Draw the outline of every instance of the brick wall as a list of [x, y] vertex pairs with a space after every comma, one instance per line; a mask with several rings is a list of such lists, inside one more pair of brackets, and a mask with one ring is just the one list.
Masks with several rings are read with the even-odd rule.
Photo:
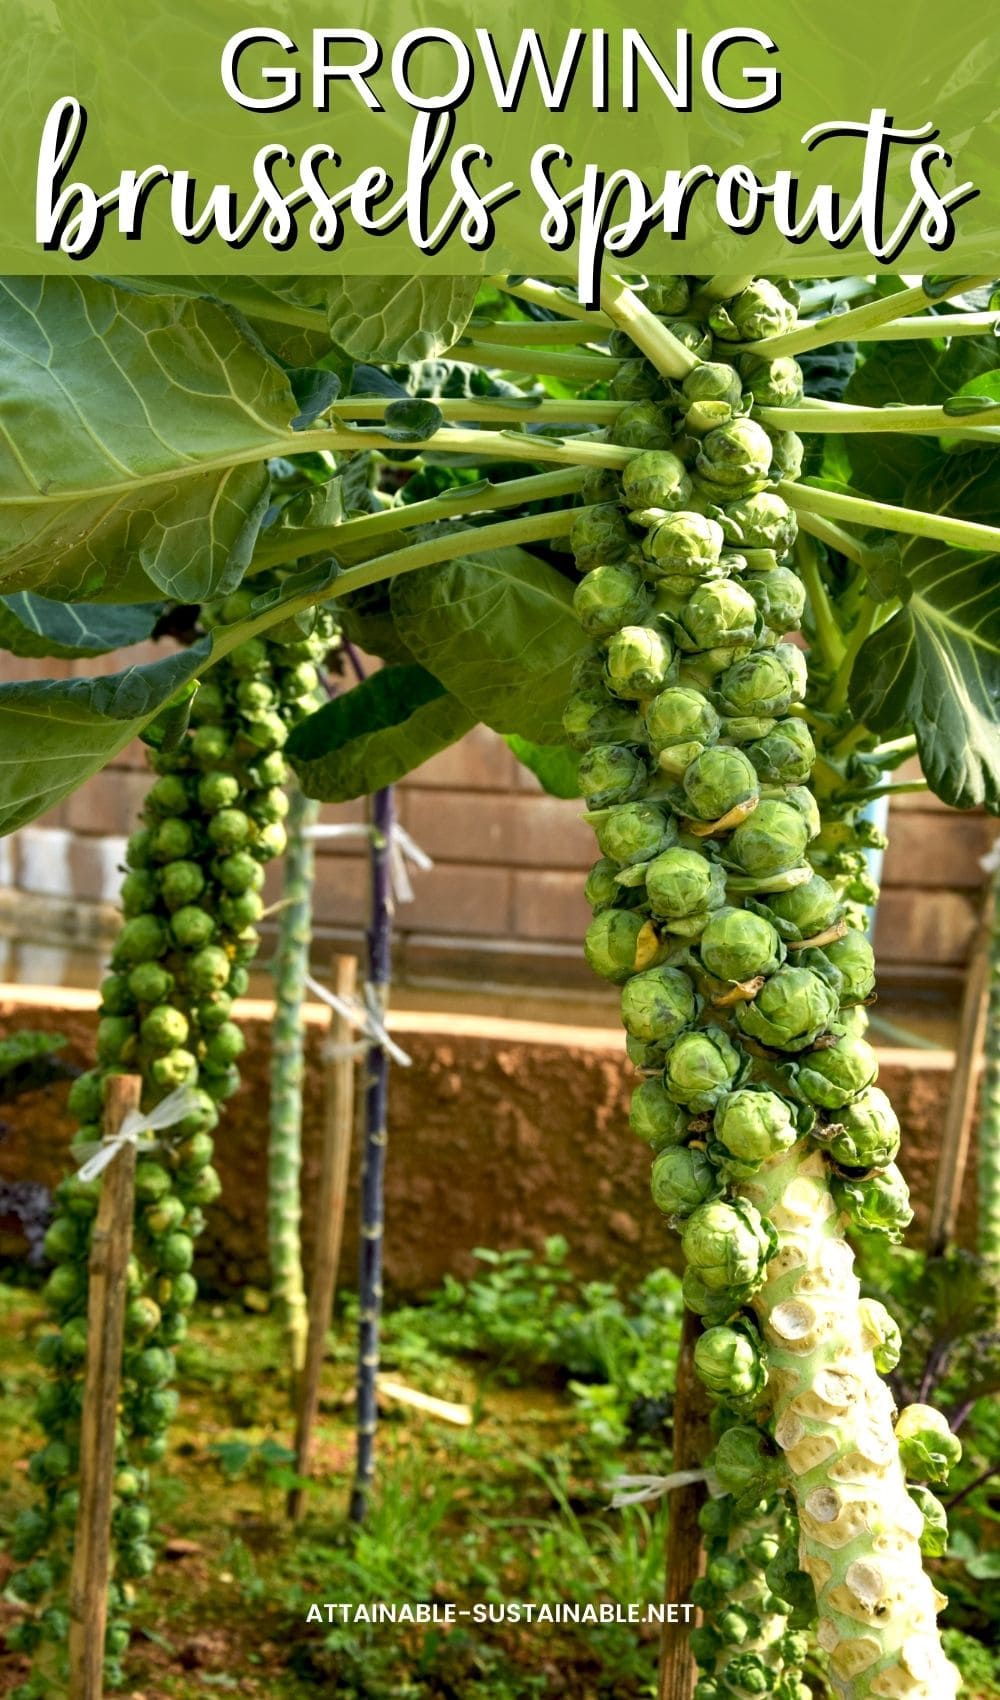
[[[589, 915], [582, 897], [582, 874], [593, 859], [592, 837], [576, 803], [549, 799], [496, 736], [481, 727], [413, 773], [399, 788], [400, 819], [436, 865], [412, 873], [415, 901], [399, 909], [399, 978], [588, 987], [592, 982], [580, 960], [579, 941]], [[146, 784], [142, 746], [135, 746], [58, 807], [0, 846], [0, 899], [7, 911], [0, 924], [28, 929], [40, 940], [94, 936], [110, 923], [123, 838], [134, 824]], [[999, 829], [987, 816], [952, 813], [928, 796], [913, 793], [894, 801], [876, 939], [883, 976], [946, 982], [960, 977], [975, 927], [983, 874], [978, 862]], [[317, 935], [332, 942], [359, 937], [368, 875], [362, 847], [355, 839], [340, 839], [318, 845], [316, 892]], [[4, 677], [37, 677], [38, 663], [4, 657]], [[329, 820], [360, 820], [361, 804], [324, 810]], [[96, 672], [95, 662], [49, 665], [49, 672]]]

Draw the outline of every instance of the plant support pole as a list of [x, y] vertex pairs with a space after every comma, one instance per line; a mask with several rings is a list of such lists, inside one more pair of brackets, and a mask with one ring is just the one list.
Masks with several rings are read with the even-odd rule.
[[991, 871], [989, 959], [989, 996], [985, 1037], [978, 1145], [978, 1247], [980, 1256], [994, 1277], [1000, 1277], [1000, 857], [996, 846], [984, 863]]
[[[694, 1368], [694, 1346], [701, 1329], [697, 1314], [685, 1308], [682, 1330], [673, 1411], [673, 1468], [675, 1472], [700, 1468], [712, 1447], [708, 1398]], [[664, 1597], [666, 1605], [689, 1600], [692, 1586], [704, 1570], [704, 1548], [698, 1515], [706, 1494], [704, 1483], [695, 1481], [671, 1493], [667, 1534]], [[687, 1623], [671, 1623], [665, 1615], [661, 1647], [657, 1700], [690, 1700], [698, 1675], [691, 1649]]]
[[993, 911], [992, 884], [984, 892], [977, 930], [973, 940], [960, 1011], [955, 1060], [945, 1119], [928, 1238], [929, 1256], [941, 1256], [953, 1238], [968, 1162], [979, 1075], [978, 1065], [984, 1051], [990, 995], [991, 942]]
[[[310, 1474], [313, 1434], [317, 1415], [326, 1336], [330, 1324], [342, 1243], [355, 1105], [354, 1034], [345, 1015], [332, 1010], [326, 1043], [324, 1124], [317, 1212], [317, 1237], [312, 1281], [309, 1294], [308, 1325], [305, 1364], [301, 1379], [296, 1438], [296, 1476], [306, 1478]], [[334, 990], [339, 999], [349, 1004], [355, 996], [357, 967], [355, 957], [344, 955], [334, 958]], [[287, 1513], [293, 1522], [302, 1514], [303, 1488], [296, 1485], [288, 1494]]]
[[[362, 1172], [359, 1268], [359, 1327], [357, 1381], [357, 1443], [356, 1476], [350, 1504], [350, 1519], [360, 1524], [364, 1519], [374, 1471], [374, 1446], [377, 1423], [377, 1384], [383, 1260], [384, 1167], [387, 1142], [388, 1054], [375, 1038], [367, 1053], [365, 1101], [365, 1129]], [[372, 809], [371, 912], [367, 943], [367, 993], [384, 1020], [391, 974], [393, 900], [391, 880], [392, 839], [395, 822], [395, 800], [392, 786], [375, 793]]]
[[[69, 1590], [69, 1700], [102, 1700], [115, 1467], [117, 1413], [120, 1387], [128, 1263], [131, 1255], [135, 1145], [126, 1141], [105, 1170], [89, 1255], [88, 1342], [80, 1438], [80, 1498]], [[108, 1081], [104, 1125], [106, 1138], [116, 1134], [128, 1112], [138, 1110], [143, 1083], [137, 1075], [114, 1075]]]

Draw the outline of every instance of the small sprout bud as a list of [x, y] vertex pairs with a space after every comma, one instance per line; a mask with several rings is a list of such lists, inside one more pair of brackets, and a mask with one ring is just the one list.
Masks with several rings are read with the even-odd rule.
[[687, 1221], [682, 1238], [684, 1255], [694, 1274], [710, 1295], [717, 1299], [734, 1297], [734, 1310], [742, 1304], [746, 1289], [753, 1290], [762, 1278], [765, 1265], [774, 1247], [774, 1236], [754, 1206], [742, 1199], [712, 1201], [700, 1207]]
[[721, 1097], [729, 1092], [744, 1071], [744, 1058], [721, 1028], [710, 1028], [684, 1034], [678, 1038], [668, 1053], [664, 1075], [664, 1084], [669, 1095], [692, 1112], [701, 1113], [712, 1110]]
[[754, 1001], [736, 1005], [736, 1022], [746, 1035], [773, 1049], [799, 1052], [811, 1044], [836, 1018], [838, 1007], [836, 996], [824, 980], [807, 968], [781, 967], [767, 980]]
[[582, 578], [576, 588], [573, 599], [574, 612], [586, 632], [596, 637], [610, 636], [624, 626], [640, 623], [647, 611], [648, 597], [640, 572], [627, 562], [596, 566]]
[[[709, 822], [718, 820], [759, 794], [759, 782], [750, 760], [739, 750], [720, 745], [707, 749], [695, 758], [685, 771], [682, 782], [686, 811], [697, 820]], [[760, 805], [736, 831], [742, 831], [766, 805]]]
[[898, 1242], [913, 1216], [905, 1180], [894, 1162], [885, 1169], [867, 1177], [855, 1178], [832, 1175], [831, 1188], [837, 1207], [848, 1216], [856, 1228], [865, 1231], [883, 1233], [890, 1241]]
[[916, 1481], [945, 1483], [952, 1469], [960, 1460], [962, 1453], [961, 1441], [951, 1429], [944, 1414], [929, 1405], [916, 1403], [903, 1408], [896, 1422], [895, 1433], [902, 1463], [907, 1476]]
[[611, 564], [624, 558], [631, 550], [634, 540], [622, 510], [616, 503], [604, 502], [583, 510], [574, 520], [569, 540], [580, 571], [585, 571], [601, 564]]
[[887, 1374], [897, 1366], [901, 1355], [902, 1343], [899, 1326], [883, 1304], [871, 1298], [863, 1298], [858, 1302], [864, 1336], [872, 1351], [876, 1369], [882, 1374]]
[[606, 686], [616, 697], [634, 701], [651, 697], [665, 686], [672, 659], [672, 649], [668, 640], [653, 626], [627, 625], [614, 633], [608, 642], [605, 675]]
[[[728, 859], [743, 872], [754, 877], [767, 878], [796, 867], [802, 862], [809, 838], [807, 821], [795, 806], [786, 801], [764, 799], [752, 814], [734, 829], [726, 854]], [[744, 760], [757, 786], [757, 776], [749, 760], [744, 756]]]
[[676, 843], [677, 829], [674, 819], [657, 803], [633, 802], [613, 808], [596, 823], [595, 832], [598, 844], [604, 856], [621, 867], [647, 862]]
[[739, 983], [773, 972], [783, 958], [781, 942], [775, 929], [767, 920], [747, 910], [726, 906], [713, 915], [701, 936], [699, 948], [702, 961], [709, 973], [721, 980]]
[[744, 581], [746, 591], [754, 602], [766, 626], [779, 635], [796, 631], [800, 628], [805, 606], [805, 588], [798, 576], [790, 568], [778, 566], [773, 571], [748, 575]]
[[705, 918], [709, 912], [720, 907], [725, 898], [725, 882], [722, 869], [700, 852], [673, 846], [647, 864], [646, 877], [646, 890], [650, 908], [653, 914], [668, 923], [686, 922], [695, 917]]
[[759, 341], [784, 334], [794, 328], [796, 320], [796, 308], [775, 284], [766, 279], [758, 278], [733, 299], [713, 305], [707, 318], [714, 333], [725, 342]]
[[631, 1129], [657, 1153], [682, 1143], [686, 1133], [688, 1119], [682, 1109], [668, 1095], [661, 1078], [651, 1078], [641, 1082], [632, 1093], [629, 1118]]
[[661, 1151], [652, 1165], [651, 1186], [653, 1201], [657, 1208], [666, 1215], [676, 1219], [683, 1219], [712, 1197], [718, 1196], [720, 1187], [714, 1168], [704, 1151], [696, 1147], [678, 1145]]
[[891, 1104], [885, 1093], [879, 1087], [869, 1087], [838, 1111], [834, 1122], [815, 1133], [834, 1162], [845, 1168], [866, 1170], [886, 1167], [898, 1153], [900, 1141], [900, 1125]]
[[623, 1023], [628, 1033], [642, 1042], [660, 1044], [676, 1037], [695, 1019], [697, 1008], [695, 995], [687, 975], [678, 969], [658, 966], [635, 975], [623, 988], [621, 1004]]
[[717, 521], [695, 512], [666, 512], [647, 532], [643, 544], [643, 552], [649, 563], [647, 573], [650, 578], [693, 577], [711, 576], [719, 566], [724, 540], [723, 528]]
[[635, 799], [644, 788], [647, 778], [646, 764], [639, 752], [627, 745], [602, 744], [589, 749], [581, 756], [578, 769], [578, 781], [581, 793], [591, 808], [600, 808]]
[[682, 460], [672, 452], [652, 450], [639, 454], [632, 458], [623, 470], [622, 481], [626, 501], [632, 510], [659, 509], [674, 513], [683, 508], [691, 494], [691, 482]]
[[737, 1401], [754, 1400], [766, 1384], [767, 1372], [759, 1337], [751, 1324], [735, 1326], [719, 1325], [709, 1329], [697, 1339], [694, 1352], [694, 1368], [705, 1386], [716, 1398]]
[[758, 624], [757, 607], [752, 595], [733, 579], [725, 578], [700, 584], [692, 593], [674, 621], [677, 642], [680, 648], [687, 651], [735, 650], [753, 643]]
[[714, 1138], [725, 1160], [735, 1159], [741, 1166], [740, 1175], [750, 1174], [763, 1162], [789, 1149], [799, 1137], [791, 1104], [766, 1086], [749, 1086], [724, 1095], [717, 1104], [714, 1116]]

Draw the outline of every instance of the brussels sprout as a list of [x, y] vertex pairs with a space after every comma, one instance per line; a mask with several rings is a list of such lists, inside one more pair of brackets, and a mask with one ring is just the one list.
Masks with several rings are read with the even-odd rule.
[[663, 379], [653, 365], [643, 357], [621, 360], [608, 385], [608, 393], [611, 398], [630, 402], [647, 398], [654, 398], [663, 394]]
[[150, 1575], [155, 1567], [155, 1551], [147, 1542], [137, 1541], [119, 1546], [116, 1560], [117, 1566], [122, 1576], [130, 1578], [141, 1578]]
[[660, 1044], [675, 1037], [694, 1020], [697, 1013], [696, 999], [688, 977], [678, 969], [670, 967], [656, 967], [634, 975], [623, 988], [621, 1000], [622, 1021], [628, 1033], [643, 1042]]
[[[801, 813], [786, 801], [764, 799], [748, 817], [737, 825], [729, 841], [726, 856], [737, 867], [750, 876], [766, 878], [796, 867], [802, 862], [808, 841], [808, 826]], [[744, 760], [757, 786], [757, 776], [748, 758], [744, 756]]]
[[152, 1237], [159, 1238], [182, 1225], [185, 1210], [179, 1199], [168, 1193], [158, 1202], [152, 1205], [144, 1212], [142, 1220], [146, 1230]]
[[727, 906], [718, 910], [706, 925], [699, 942], [701, 959], [709, 973], [717, 978], [737, 984], [773, 972], [783, 958], [783, 952], [777, 932], [765, 919], [747, 910]]
[[757, 278], [738, 295], [728, 301], [715, 303], [709, 310], [708, 322], [714, 333], [724, 341], [759, 341], [784, 334], [794, 328], [796, 320], [796, 308], [775, 284], [766, 279]]
[[272, 787], [279, 787], [287, 783], [289, 770], [284, 757], [277, 751], [273, 751], [266, 755], [258, 757], [250, 771], [253, 784], [261, 788]]
[[744, 1199], [712, 1201], [699, 1208], [688, 1221], [683, 1232], [682, 1243], [685, 1257], [698, 1279], [710, 1293], [717, 1296], [726, 1294], [729, 1289], [751, 1289], [762, 1278], [764, 1266], [773, 1249], [775, 1236], [754, 1206]]
[[156, 901], [157, 891], [157, 880], [148, 868], [132, 869], [124, 878], [120, 887], [119, 898], [124, 915], [128, 918], [148, 911]]
[[190, 801], [186, 785], [180, 775], [167, 773], [157, 779], [147, 793], [146, 806], [150, 813], [161, 817], [183, 815], [188, 811]]
[[632, 700], [649, 698], [662, 689], [667, 680], [672, 659], [672, 650], [669, 642], [656, 628], [640, 625], [626, 625], [612, 635], [608, 642], [605, 672], [606, 687], [617, 697]]
[[619, 503], [622, 495], [621, 477], [613, 469], [604, 467], [591, 467], [586, 471], [580, 493], [583, 503], [588, 506], [596, 506]]
[[88, 1347], [89, 1326], [86, 1316], [77, 1316], [72, 1318], [63, 1325], [60, 1336], [56, 1337], [61, 1343], [61, 1356], [69, 1361], [80, 1361], [85, 1358]]
[[198, 727], [190, 740], [190, 752], [196, 764], [204, 769], [213, 769], [226, 767], [230, 760], [230, 741], [228, 733], [220, 725], [208, 724]]
[[621, 905], [627, 893], [617, 880], [618, 865], [607, 858], [603, 857], [594, 863], [589, 872], [585, 883], [584, 892], [585, 899], [595, 914], [612, 907]]
[[756, 1427], [736, 1425], [725, 1430], [718, 1440], [712, 1459], [713, 1473], [723, 1490], [734, 1495], [737, 1503], [756, 1503], [769, 1494], [779, 1485], [783, 1469], [782, 1461], [769, 1452], [766, 1436]]
[[218, 905], [218, 915], [223, 926], [232, 931], [239, 932], [243, 929], [255, 926], [263, 915], [264, 905], [262, 897], [255, 891], [246, 891], [238, 895], [224, 894], [220, 899]]
[[951, 1470], [963, 1456], [961, 1442], [942, 1413], [929, 1405], [913, 1403], [900, 1412], [895, 1425], [895, 1434], [903, 1467], [908, 1477], [919, 1482], [946, 1482]]
[[204, 1043], [204, 1063], [207, 1068], [216, 1070], [229, 1067], [245, 1050], [246, 1041], [242, 1029], [235, 1023], [228, 1021], [219, 1026]]
[[605, 858], [621, 867], [647, 862], [676, 843], [677, 835], [676, 821], [657, 803], [631, 802], [611, 809], [595, 822], [595, 836]]
[[779, 566], [769, 572], [749, 574], [744, 581], [745, 588], [754, 602], [766, 626], [772, 631], [779, 634], [797, 631], [801, 624], [805, 606], [805, 587], [797, 575], [790, 568]]
[[788, 673], [791, 685], [792, 701], [799, 704], [805, 700], [808, 684], [808, 669], [805, 656], [801, 648], [793, 641], [783, 641], [776, 645], [773, 653], [780, 658]]
[[660, 692], [647, 704], [645, 720], [648, 738], [662, 772], [679, 779], [702, 751], [717, 740], [720, 724], [719, 717], [704, 694], [688, 686], [673, 685]]
[[188, 1038], [189, 1024], [183, 1013], [172, 1005], [162, 1004], [153, 1007], [142, 1022], [140, 1030], [144, 1043], [161, 1050], [169, 1050], [177, 1046], [183, 1046]]
[[745, 1060], [722, 1029], [710, 1028], [685, 1034], [676, 1041], [667, 1054], [664, 1073], [664, 1085], [670, 1097], [694, 1113], [703, 1113], [711, 1110], [721, 1096], [734, 1085], [745, 1071]]
[[620, 560], [628, 554], [633, 547], [634, 539], [619, 504], [605, 501], [599, 505], [586, 508], [575, 517], [570, 536], [570, 543], [578, 567], [583, 571], [601, 564], [609, 564]]
[[663, 1150], [654, 1160], [651, 1172], [651, 1186], [653, 1202], [660, 1211], [673, 1218], [682, 1219], [709, 1199], [718, 1195], [721, 1190], [712, 1164], [702, 1149], [677, 1145]]
[[156, 1246], [156, 1256], [157, 1268], [170, 1275], [179, 1275], [187, 1272], [192, 1268], [194, 1253], [193, 1242], [189, 1236], [182, 1232], [174, 1232], [164, 1237]]
[[148, 868], [151, 858], [151, 846], [152, 834], [151, 829], [143, 827], [130, 835], [126, 842], [125, 855], [126, 866], [132, 870], [142, 870]]
[[722, 529], [718, 522], [695, 512], [668, 512], [647, 530], [643, 543], [643, 553], [648, 562], [647, 577], [654, 579], [711, 577], [718, 570], [724, 541]]
[[670, 319], [666, 327], [672, 336], [700, 362], [710, 361], [713, 350], [713, 338], [711, 332], [703, 324], [687, 319]]
[[9, 1544], [11, 1557], [18, 1563], [23, 1563], [32, 1558], [46, 1543], [52, 1530], [49, 1517], [39, 1509], [32, 1507], [20, 1510], [15, 1517], [10, 1535]]
[[640, 298], [649, 311], [659, 316], [683, 313], [690, 301], [690, 288], [686, 276], [665, 274], [647, 277], [645, 288], [640, 291]]
[[199, 1132], [183, 1140], [172, 1148], [170, 1155], [171, 1164], [177, 1169], [189, 1175], [199, 1172], [211, 1161], [214, 1154], [214, 1141], [208, 1132]]
[[773, 444], [768, 432], [753, 419], [739, 418], [706, 433], [695, 463], [700, 477], [712, 487], [731, 492], [733, 497], [751, 493], [755, 485], [768, 476], [773, 456]]
[[635, 799], [642, 792], [647, 780], [647, 768], [641, 753], [634, 748], [624, 745], [602, 744], [589, 749], [581, 755], [578, 770], [578, 782], [581, 793], [591, 808], [600, 808]]
[[790, 357], [779, 357], [769, 360], [763, 356], [747, 354], [741, 357], [739, 362], [744, 388], [759, 406], [795, 406], [802, 398], [804, 391], [803, 373], [797, 361]]
[[879, 1087], [869, 1087], [838, 1111], [837, 1120], [815, 1133], [833, 1160], [840, 1166], [851, 1169], [884, 1168], [898, 1153], [900, 1141], [900, 1125], [891, 1104], [885, 1093]]
[[797, 784], [808, 779], [815, 760], [816, 750], [810, 731], [803, 721], [785, 718], [776, 722], [771, 729], [748, 745], [747, 752], [762, 782], [771, 786]]
[[103, 1076], [100, 1070], [93, 1069], [77, 1077], [70, 1087], [67, 1099], [67, 1107], [71, 1115], [79, 1122], [99, 1121], [103, 1108]]
[[743, 718], [772, 718], [784, 713], [792, 702], [793, 686], [788, 669], [776, 651], [758, 650], [732, 663], [718, 679], [712, 698], [715, 707], [724, 715]]
[[128, 976], [128, 987], [135, 999], [141, 1004], [156, 1004], [166, 999], [173, 988], [174, 976], [158, 962], [148, 961], [141, 963], [133, 969]]
[[193, 993], [204, 996], [223, 989], [231, 977], [230, 961], [225, 951], [219, 946], [207, 945], [189, 957], [184, 966], [184, 980]]
[[834, 887], [820, 875], [814, 873], [809, 879], [785, 892], [768, 895], [765, 906], [767, 913], [781, 937], [787, 941], [800, 941], [814, 937], [836, 923], [842, 914], [843, 906]]
[[225, 808], [216, 812], [209, 821], [207, 827], [208, 836], [217, 849], [224, 854], [241, 849], [251, 837], [251, 822], [245, 812], [236, 808]]
[[861, 931], [851, 929], [842, 937], [827, 944], [820, 949], [811, 949], [804, 953], [810, 960], [810, 966], [820, 967], [812, 959], [822, 957], [825, 961], [829, 978], [842, 1004], [848, 1005], [864, 1002], [873, 992], [875, 984], [875, 968], [874, 953], [870, 943]]
[[608, 637], [625, 625], [639, 624], [648, 609], [648, 597], [641, 574], [635, 566], [623, 562], [595, 567], [581, 579], [574, 592], [573, 603], [574, 611], [585, 631], [596, 637]]
[[226, 1070], [203, 1074], [203, 1087], [216, 1102], [223, 1102], [234, 1094], [239, 1088], [241, 1083], [239, 1070], [234, 1066]]
[[137, 1161], [134, 1178], [134, 1186], [135, 1196], [142, 1202], [153, 1203], [169, 1194], [172, 1185], [169, 1173], [159, 1164], [147, 1159]]
[[776, 430], [769, 427], [768, 432], [772, 445], [771, 477], [776, 480], [795, 480], [800, 476], [804, 455], [804, 445], [801, 438], [795, 432]]
[[173, 914], [170, 921], [170, 931], [177, 945], [184, 949], [196, 951], [209, 942], [215, 933], [216, 923], [214, 915], [206, 909], [192, 904], [182, 906]]
[[128, 967], [149, 961], [162, 955], [167, 945], [167, 936], [161, 923], [153, 915], [145, 914], [126, 921], [118, 934], [112, 953], [112, 965], [116, 968]]
[[153, 862], [164, 863], [184, 859], [190, 855], [194, 842], [194, 834], [191, 826], [187, 820], [177, 817], [169, 817], [160, 821], [153, 831], [150, 842], [150, 855]]
[[205, 877], [196, 861], [180, 860], [169, 864], [162, 870], [158, 881], [160, 894], [166, 907], [170, 910], [175, 910], [183, 906], [195, 903], [205, 888]]
[[254, 853], [259, 861], [264, 862], [282, 854], [287, 847], [287, 831], [280, 822], [274, 821], [262, 827], [258, 833], [254, 845]]
[[905, 1180], [894, 1162], [883, 1170], [862, 1178], [851, 1178], [834, 1174], [831, 1178], [831, 1190], [837, 1206], [861, 1230], [881, 1233], [894, 1242], [898, 1242], [913, 1215]]
[[600, 643], [595, 642], [580, 652], [574, 661], [571, 676], [571, 691], [586, 694], [596, 691], [607, 701], [603, 677], [604, 663], [604, 650]]
[[55, 1313], [61, 1313], [74, 1306], [83, 1298], [87, 1290], [87, 1278], [85, 1269], [80, 1264], [62, 1263], [54, 1270], [44, 1285], [43, 1294], [46, 1305]]
[[[719, 745], [706, 750], [694, 759], [684, 773], [682, 784], [686, 809], [691, 816], [700, 821], [711, 822], [722, 819], [734, 809], [759, 795], [759, 785], [756, 774], [748, 758], [739, 750]], [[760, 805], [754, 814], [760, 813]]]
[[753, 644], [758, 622], [757, 609], [753, 596], [733, 579], [726, 578], [702, 583], [692, 593], [674, 621], [676, 640], [680, 648], [687, 651], [735, 650]]
[[270, 666], [270, 657], [267, 643], [259, 638], [250, 638], [229, 653], [229, 667], [240, 677], [249, 677], [268, 673]]
[[884, 1305], [875, 1299], [863, 1298], [858, 1301], [863, 1334], [872, 1352], [876, 1368], [880, 1374], [887, 1374], [898, 1365], [902, 1348], [901, 1333], [899, 1327]]
[[921, 1554], [928, 1557], [941, 1557], [946, 1553], [949, 1542], [948, 1520], [945, 1507], [928, 1488], [919, 1485], [908, 1485], [909, 1496], [920, 1511], [923, 1518], [923, 1527], [919, 1541]]
[[735, 1012], [737, 1024], [743, 1033], [774, 1049], [796, 1051], [811, 1045], [836, 1017], [838, 1006], [836, 997], [824, 980], [807, 968], [781, 967], [766, 981], [754, 1001], [738, 1005]]
[[226, 700], [219, 685], [213, 681], [200, 681], [191, 704], [190, 717], [192, 724], [199, 726], [205, 724], [218, 724], [225, 716], [227, 708]]
[[644, 452], [652, 450], [669, 450], [673, 439], [669, 412], [658, 403], [647, 399], [626, 405], [617, 416], [608, 432], [608, 438], [612, 443]]
[[134, 1042], [135, 1032], [134, 1024], [130, 1018], [118, 1016], [106, 1016], [98, 1021], [96, 1049], [98, 1061], [103, 1064], [114, 1064], [125, 1058]]
[[262, 887], [265, 879], [264, 872], [248, 851], [237, 851], [223, 858], [216, 864], [215, 872], [219, 882], [227, 892], [233, 895], [241, 895], [248, 891], [258, 892]]
[[858, 1035], [847, 1035], [840, 1038], [835, 1046], [818, 1051], [801, 1060], [791, 1072], [792, 1083], [799, 1096], [812, 1105], [833, 1110], [847, 1104], [876, 1080], [878, 1072], [877, 1056], [869, 1043]]
[[81, 1242], [80, 1227], [75, 1219], [67, 1215], [57, 1215], [50, 1224], [44, 1236], [43, 1247], [46, 1258], [51, 1262], [62, 1263], [75, 1258], [84, 1248]]
[[688, 1119], [681, 1108], [667, 1095], [662, 1079], [643, 1080], [632, 1093], [629, 1118], [631, 1129], [657, 1153], [682, 1143], [686, 1133]]
[[789, 553], [796, 539], [798, 531], [797, 517], [786, 501], [775, 492], [764, 489], [736, 501], [728, 501], [717, 515], [727, 542], [753, 550], [772, 550], [780, 559]]
[[570, 697], [563, 713], [563, 729], [574, 750], [587, 750], [600, 743], [639, 743], [643, 734], [643, 723], [632, 707], [608, 696], [603, 684], [588, 690], [580, 690]]
[[622, 482], [625, 499], [632, 510], [658, 509], [671, 514], [682, 508], [691, 495], [691, 483], [682, 460], [672, 452], [661, 450], [648, 450], [633, 457], [622, 471]]
[[241, 713], [251, 716], [255, 716], [271, 709], [276, 700], [276, 693], [273, 687], [263, 680], [252, 679], [241, 681], [237, 688], [236, 695], [236, 703]]
[[249, 989], [249, 975], [245, 967], [237, 963], [232, 966], [228, 986], [229, 992], [233, 998], [245, 997]]
[[194, 1082], [197, 1077], [197, 1061], [191, 1052], [184, 1048], [178, 1047], [152, 1059], [149, 1066], [149, 1071], [151, 1078], [155, 1084], [169, 1091], [181, 1086]]
[[[178, 1186], [189, 1206], [206, 1206], [212, 1204], [222, 1193], [222, 1182], [217, 1172], [212, 1166], [206, 1166], [189, 1179], [183, 1174], [178, 1177]], [[232, 1070], [236, 1077], [236, 1086], [240, 1085], [238, 1070]], [[193, 1212], [189, 1210], [188, 1221], [192, 1220]]]
[[807, 786], [793, 786], [786, 791], [784, 802], [795, 809], [800, 815], [806, 826], [807, 842], [817, 837], [821, 830], [821, 821], [817, 801]]
[[134, 1354], [130, 1354], [126, 1361], [126, 1376], [131, 1376], [139, 1385], [150, 1388], [163, 1386], [172, 1379], [175, 1369], [173, 1354], [160, 1347], [153, 1346]]
[[754, 1172], [760, 1164], [790, 1148], [799, 1137], [792, 1107], [769, 1087], [753, 1085], [726, 1094], [718, 1101], [714, 1116], [714, 1136], [724, 1161], [735, 1159], [740, 1168], [730, 1165], [732, 1172], [742, 1179]]
[[646, 871], [646, 890], [650, 909], [654, 915], [666, 921], [672, 930], [686, 931], [685, 927], [675, 928], [676, 923], [686, 923], [697, 917], [700, 926], [712, 910], [717, 908], [725, 901], [725, 880], [722, 870], [703, 853], [673, 846], [649, 862]]

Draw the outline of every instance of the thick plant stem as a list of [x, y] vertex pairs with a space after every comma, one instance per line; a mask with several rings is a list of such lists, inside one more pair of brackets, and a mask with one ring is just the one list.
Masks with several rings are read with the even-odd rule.
[[283, 902], [279, 914], [279, 934], [274, 966], [275, 991], [270, 1096], [270, 1132], [268, 1154], [268, 1233], [272, 1292], [283, 1325], [293, 1380], [302, 1372], [305, 1356], [307, 1317], [301, 1253], [301, 1146], [304, 1063], [304, 1029], [302, 1020], [312, 932], [313, 843], [307, 831], [318, 818], [319, 806], [296, 787], [292, 790], [287, 824], [288, 840], [284, 868]]
[[775, 1436], [791, 1475], [801, 1528], [800, 1563], [814, 1581], [819, 1611], [818, 1642], [828, 1655], [839, 1692], [848, 1700], [870, 1695], [943, 1697], [957, 1692], [957, 1674], [942, 1656], [935, 1618], [945, 1601], [923, 1570], [920, 1547], [923, 1518], [909, 1495], [893, 1433], [893, 1402], [889, 1388], [877, 1375], [859, 1304], [860, 1289], [821, 1155], [801, 1142], [768, 1163], [740, 1189], [779, 1233], [779, 1250], [769, 1262], [764, 1283], [752, 1301], [768, 1345]]
[[[383, 1045], [375, 1041], [369, 1047], [367, 1062], [359, 1258], [359, 1325], [357, 1379], [357, 1450], [355, 1478], [350, 1505], [351, 1521], [364, 1521], [374, 1473], [374, 1451], [377, 1426], [377, 1383], [382, 1296], [384, 1216], [384, 1175], [387, 1140], [389, 1058]], [[371, 911], [367, 942], [367, 995], [383, 1020], [391, 978], [393, 901], [391, 879], [391, 852], [395, 818], [395, 800], [392, 786], [375, 793], [372, 806]]]
[[985, 1044], [978, 1143], [978, 1247], [980, 1256], [995, 1276], [1000, 1277], [1000, 869], [992, 874], [992, 920], [990, 962], [990, 991]]

